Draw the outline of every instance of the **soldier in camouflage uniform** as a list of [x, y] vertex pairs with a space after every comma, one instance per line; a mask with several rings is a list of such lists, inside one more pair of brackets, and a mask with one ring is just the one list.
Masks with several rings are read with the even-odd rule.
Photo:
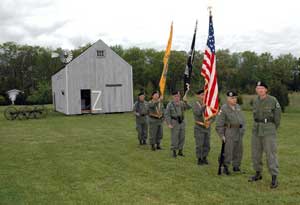
[[245, 130], [245, 120], [240, 107], [237, 103], [237, 93], [233, 91], [229, 91], [227, 94], [227, 103], [222, 106], [218, 114], [216, 122], [216, 130], [218, 134], [225, 143], [225, 150], [224, 169], [224, 173], [228, 175], [230, 174], [228, 167], [232, 161], [233, 171], [236, 172], [241, 172], [240, 167], [243, 154], [243, 137]]
[[163, 121], [164, 107], [162, 102], [163, 98], [161, 97], [160, 96], [158, 91], [154, 91], [152, 94], [152, 100], [148, 102], [149, 114], [149, 126], [150, 140], [149, 142], [153, 151], [162, 149], [160, 144], [163, 137]]
[[269, 172], [272, 176], [272, 179], [270, 187], [275, 189], [278, 185], [277, 176], [279, 174], [278, 165], [277, 154], [276, 131], [280, 124], [281, 116], [281, 108], [276, 98], [267, 94], [268, 86], [263, 82], [259, 81], [256, 85], [256, 92], [258, 96], [254, 101], [253, 106], [253, 115], [254, 121], [252, 133], [252, 155], [253, 167], [256, 172], [256, 174], [249, 179], [249, 182], [257, 181], [262, 179], [262, 155], [264, 151], [267, 159], [267, 164]]
[[204, 96], [204, 90], [199, 90], [196, 94], [196, 96], [198, 100], [194, 103], [193, 108], [194, 119], [195, 119], [194, 133], [196, 148], [196, 156], [198, 160], [197, 164], [199, 165], [203, 165], [208, 164], [207, 156], [208, 156], [210, 149], [210, 138], [211, 130], [210, 125], [214, 118], [207, 121], [204, 120], [204, 116], [205, 106], [203, 102]]
[[134, 107], [134, 113], [136, 117], [136, 129], [138, 133], [138, 138], [140, 146], [141, 145], [146, 145], [146, 143], [148, 132], [148, 131], [147, 113], [148, 113], [147, 103], [145, 100], [145, 96], [144, 92], [140, 92], [138, 95], [138, 100], [135, 102]]
[[185, 101], [180, 101], [180, 95], [179, 91], [174, 91], [176, 92], [172, 92], [173, 101], [170, 101], [167, 106], [165, 113], [165, 116], [166, 122], [168, 126], [171, 130], [171, 149], [173, 152], [173, 157], [176, 158], [177, 156], [176, 150], [178, 150], [178, 155], [180, 156], [184, 156], [183, 151], [183, 149], [185, 141], [185, 126], [184, 115], [184, 111], [191, 108], [191, 106], [187, 103], [186, 99], [182, 99]]

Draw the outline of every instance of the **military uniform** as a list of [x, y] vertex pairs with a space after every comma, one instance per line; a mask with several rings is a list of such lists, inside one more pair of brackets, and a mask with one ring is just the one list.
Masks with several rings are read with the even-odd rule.
[[171, 129], [171, 149], [173, 152], [173, 156], [176, 157], [176, 150], [179, 150], [177, 155], [183, 156], [183, 153], [182, 153], [185, 141], [185, 126], [184, 115], [184, 111], [191, 108], [191, 106], [186, 102], [181, 101], [177, 104], [173, 101], [172, 101], [168, 103], [165, 113], [165, 118], [168, 125], [172, 125], [174, 127], [172, 128]]
[[134, 111], [136, 118], [136, 129], [138, 133], [138, 139], [140, 144], [146, 144], [147, 137], [148, 133], [148, 124], [147, 120], [148, 108], [147, 103], [146, 101], [142, 102], [138, 100], [138, 101], [135, 102], [134, 107]]
[[198, 164], [200, 165], [204, 164], [208, 164], [207, 157], [209, 153], [210, 149], [210, 140], [211, 128], [206, 126], [204, 120], [204, 116], [203, 116], [205, 109], [205, 105], [202, 104], [198, 101], [196, 101], [193, 106], [193, 111], [195, 123], [194, 128], [194, 133], [196, 149], [195, 148], [196, 154], [196, 156], [198, 160]]
[[[227, 173], [225, 174], [229, 174], [228, 167], [232, 162], [233, 167], [233, 171], [240, 171], [240, 167], [243, 154], [243, 137], [245, 130], [245, 120], [240, 107], [237, 103], [235, 106], [231, 106], [228, 104], [224, 104], [221, 108], [218, 114], [216, 122], [216, 131], [220, 137], [225, 137], [225, 152], [224, 167]], [[230, 93], [227, 94], [230, 96]]]
[[[158, 101], [156, 102], [155, 103], [152, 99], [148, 104], [149, 112], [149, 131], [150, 137], [149, 142], [151, 146], [152, 150], [158, 149], [162, 149], [161, 148], [160, 144], [163, 137], [163, 120], [164, 108], [163, 103]], [[156, 144], [156, 148], [155, 146]]]

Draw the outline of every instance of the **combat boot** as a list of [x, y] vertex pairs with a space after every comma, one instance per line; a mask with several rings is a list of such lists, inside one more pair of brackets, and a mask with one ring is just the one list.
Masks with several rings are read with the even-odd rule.
[[147, 145], [146, 140], [143, 140], [143, 145]]
[[163, 148], [161, 148], [159, 143], [157, 143], [156, 149], [161, 150]]
[[153, 143], [151, 146], [151, 150], [154, 151], [156, 150], [155, 145]]
[[175, 159], [177, 157], [176, 150], [173, 150], [173, 155], [172, 155]]
[[184, 157], [186, 155], [184, 155], [182, 150], [179, 150], [178, 153], [178, 155]]
[[198, 160], [197, 164], [199, 165], [203, 165], [203, 160], [200, 158], [198, 158]]
[[277, 177], [276, 175], [272, 175], [272, 181], [270, 187], [271, 189], [276, 188], [277, 188], [278, 184]]
[[225, 165], [224, 164], [223, 172], [224, 174], [229, 175], [230, 175], [230, 172], [227, 166]]
[[256, 174], [254, 176], [250, 177], [250, 180], [249, 178], [248, 182], [252, 182], [257, 181], [262, 179], [262, 176], [260, 171], [256, 171]]
[[203, 164], [209, 165], [208, 164], [208, 162], [207, 157], [204, 157], [203, 160]]
[[233, 172], [241, 172], [240, 168], [238, 167], [233, 167]]

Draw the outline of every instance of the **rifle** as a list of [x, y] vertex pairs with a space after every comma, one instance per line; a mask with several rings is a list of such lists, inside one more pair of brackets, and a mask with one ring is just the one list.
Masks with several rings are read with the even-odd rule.
[[222, 173], [222, 166], [224, 167], [225, 152], [224, 154], [225, 150], [225, 143], [223, 140], [222, 143], [221, 152], [218, 159], [219, 162], [218, 175], [221, 175]]

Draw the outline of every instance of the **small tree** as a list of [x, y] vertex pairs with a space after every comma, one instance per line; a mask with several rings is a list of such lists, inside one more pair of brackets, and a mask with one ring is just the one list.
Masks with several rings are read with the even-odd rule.
[[284, 85], [279, 82], [274, 82], [271, 86], [270, 90], [270, 94], [277, 98], [277, 99], [280, 104], [283, 113], [285, 111], [285, 107], [289, 105], [288, 89], [287, 89], [286, 85]]

